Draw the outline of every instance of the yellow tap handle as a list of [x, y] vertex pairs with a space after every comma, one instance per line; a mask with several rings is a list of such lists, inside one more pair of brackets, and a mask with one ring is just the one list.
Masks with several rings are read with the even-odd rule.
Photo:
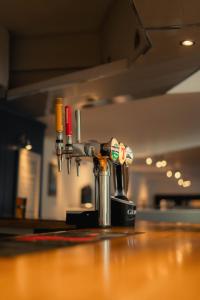
[[56, 100], [55, 109], [56, 125], [56, 132], [58, 133], [62, 133], [63, 131], [63, 99], [61, 98], [57, 98]]

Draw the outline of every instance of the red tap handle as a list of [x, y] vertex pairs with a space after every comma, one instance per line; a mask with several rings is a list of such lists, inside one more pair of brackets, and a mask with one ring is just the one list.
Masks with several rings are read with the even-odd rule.
[[66, 135], [68, 136], [72, 136], [72, 110], [71, 106], [66, 105], [65, 108], [65, 125]]

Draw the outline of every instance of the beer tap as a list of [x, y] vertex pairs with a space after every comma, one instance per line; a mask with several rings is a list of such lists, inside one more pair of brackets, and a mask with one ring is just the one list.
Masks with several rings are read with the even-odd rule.
[[[75, 113], [76, 127], [76, 143], [80, 144], [81, 142], [81, 131], [80, 126], [81, 122], [80, 111], [78, 108], [76, 111], [75, 109]], [[76, 163], [77, 176], [81, 175], [80, 174], [80, 167], [81, 159], [80, 157], [76, 157], [75, 161]]]
[[[129, 226], [134, 224], [136, 209], [134, 203], [127, 198], [126, 194], [128, 181], [126, 173], [130, 164], [132, 164], [133, 158], [133, 153], [131, 149], [123, 144], [118, 142], [116, 138], [112, 138], [108, 143], [100, 143], [96, 141], [81, 142], [81, 121], [80, 110], [75, 110], [76, 132], [75, 142], [73, 142], [72, 133], [72, 114], [71, 107], [67, 105], [65, 107], [65, 123], [66, 143], [64, 148], [63, 137], [63, 126], [62, 115], [63, 103], [61, 98], [56, 99], [56, 131], [57, 135], [56, 144], [56, 152], [58, 160], [58, 170], [61, 171], [62, 167], [62, 156], [65, 155], [67, 162], [68, 175], [71, 169], [71, 161], [73, 157], [75, 160], [77, 172], [77, 176], [79, 176], [80, 163], [82, 158], [87, 157], [92, 159], [94, 166], [93, 171], [95, 179], [95, 209], [92, 213], [91, 211], [81, 212], [80, 214], [67, 212], [67, 220], [68, 224], [79, 224], [81, 226], [94, 226], [109, 227], [111, 224], [116, 225]], [[111, 197], [111, 172], [114, 178], [115, 188], [115, 195]]]
[[66, 143], [65, 148], [66, 152], [67, 168], [68, 174], [70, 174], [71, 168], [71, 158], [70, 154], [72, 154], [73, 150], [72, 130], [72, 118], [71, 107], [67, 105], [65, 107], [65, 125], [66, 139]]
[[61, 98], [57, 98], [56, 101], [55, 112], [56, 110], [56, 131], [57, 135], [56, 142], [56, 150], [58, 165], [58, 171], [61, 172], [62, 168], [62, 157], [64, 145], [63, 142], [63, 105], [63, 99]]

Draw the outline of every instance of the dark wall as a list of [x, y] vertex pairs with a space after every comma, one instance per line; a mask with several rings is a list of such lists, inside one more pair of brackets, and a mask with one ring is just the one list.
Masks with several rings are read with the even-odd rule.
[[32, 151], [33, 151], [42, 155], [43, 153], [43, 146], [44, 132], [45, 126], [41, 123], [31, 119], [25, 117], [8, 110], [0, 107], [0, 217], [14, 217], [14, 208], [16, 188], [16, 177], [17, 173], [18, 153], [17, 148], [19, 145], [19, 140], [21, 135], [26, 134], [30, 140], [33, 147]]

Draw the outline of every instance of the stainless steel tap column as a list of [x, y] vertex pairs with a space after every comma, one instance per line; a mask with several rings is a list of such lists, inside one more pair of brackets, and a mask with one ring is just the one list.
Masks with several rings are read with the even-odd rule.
[[111, 207], [110, 196], [111, 198], [110, 191], [110, 167], [109, 163], [107, 159], [100, 159], [99, 162], [100, 162], [99, 179], [99, 226], [103, 227], [107, 227], [111, 226]]
[[97, 158], [93, 159], [94, 166], [93, 170], [95, 181], [95, 200], [94, 207], [95, 205], [95, 210], [99, 211], [99, 163], [97, 159], [95, 159]]

